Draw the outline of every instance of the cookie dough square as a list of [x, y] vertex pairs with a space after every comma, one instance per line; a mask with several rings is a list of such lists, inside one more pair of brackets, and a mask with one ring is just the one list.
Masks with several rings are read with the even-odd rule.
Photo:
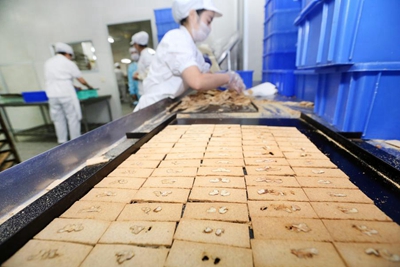
[[307, 188], [341, 188], [354, 189], [358, 189], [358, 187], [351, 182], [348, 178], [334, 178], [326, 177], [328, 178], [318, 177], [296, 177], [297, 180], [302, 187]]
[[124, 203], [110, 203], [99, 201], [77, 201], [65, 212], [59, 217], [63, 218], [86, 219], [91, 219], [109, 221], [114, 221], [122, 211], [125, 205]]
[[317, 214], [314, 210], [310, 203], [306, 202], [284, 201], [248, 201], [248, 205], [250, 216], [251, 218], [258, 217], [275, 217], [282, 218], [286, 217], [307, 218], [312, 218], [317, 219], [319, 218]]
[[281, 151], [277, 149], [278, 150], [274, 150], [256, 151], [244, 151], [243, 154], [245, 158], [284, 158], [284, 156]]
[[245, 158], [245, 162], [246, 166], [276, 166], [274, 165], [281, 166], [289, 166], [289, 165], [288, 161], [284, 158], [265, 158], [259, 157], [261, 158]]
[[172, 243], [172, 239], [175, 231], [176, 223], [174, 222], [161, 222], [139, 221], [134, 221], [124, 222], [119, 221], [113, 222], [111, 224], [98, 243], [105, 244], [127, 244], [132, 245], [155, 246], [165, 246], [169, 247]]
[[118, 217], [117, 221], [132, 221], [136, 220], [143, 221], [159, 221], [178, 222], [181, 217], [183, 204], [159, 203], [135, 203], [133, 204], [126, 205], [121, 213]]
[[297, 176], [302, 177], [320, 177], [325, 178], [329, 177], [338, 178], [349, 178], [344, 172], [339, 169], [313, 168], [307, 168], [293, 167], [293, 169]]
[[210, 159], [206, 158], [208, 159], [204, 159], [201, 166], [204, 167], [241, 167], [245, 166], [244, 163], [243, 159]]
[[328, 231], [325, 227], [321, 220], [317, 219], [299, 218], [277, 218], [257, 217], [252, 218], [252, 222], [255, 239], [270, 240], [294, 240], [315, 241], [319, 241], [324, 242], [331, 241], [332, 239]]
[[233, 142], [235, 143], [227, 142], [222, 142], [215, 140], [217, 141], [211, 141], [209, 142], [207, 147], [209, 148], [214, 147], [233, 147], [240, 148], [242, 147], [242, 143], [240, 142]]
[[154, 169], [134, 168], [126, 168], [118, 167], [107, 176], [109, 177], [119, 177], [138, 178], [145, 178], [149, 177], [152, 173]]
[[312, 202], [311, 204], [318, 215], [321, 219], [361, 220], [382, 221], [392, 221], [389, 217], [373, 204], [367, 204], [345, 203], [319, 202]]
[[290, 166], [294, 167], [298, 167], [315, 168], [319, 169], [320, 168], [324, 169], [325, 168], [331, 168], [336, 169], [337, 167], [335, 164], [328, 160], [312, 159], [288, 159]]
[[278, 143], [272, 138], [273, 139], [256, 140], [243, 140], [242, 143], [243, 146], [265, 146], [278, 147]]
[[242, 148], [238, 146], [229, 147], [221, 146], [210, 146], [212, 147], [207, 147], [206, 151], [209, 152], [233, 152], [242, 153]]
[[216, 221], [198, 220], [192, 220], [182, 219], [179, 224], [177, 228], [176, 232], [174, 236], [174, 240], [190, 241], [194, 242], [215, 244], [231, 246], [235, 247], [239, 247], [250, 248], [250, 244], [249, 229], [247, 224], [243, 224], [223, 222]]
[[184, 219], [209, 220], [245, 223], [249, 221], [248, 209], [246, 204], [222, 203], [187, 203], [185, 209], [183, 216]]
[[203, 159], [204, 153], [202, 152], [195, 152], [191, 153], [179, 153], [169, 154], [166, 156], [166, 160], [179, 160], [196, 159]]
[[106, 177], [100, 182], [96, 185], [95, 184], [95, 188], [109, 188], [130, 189], [134, 189], [136, 190], [140, 188], [146, 180], [145, 178], [137, 178], [117, 177]]
[[364, 194], [361, 190], [355, 189], [347, 189], [325, 188], [302, 188], [312, 203], [313, 202], [330, 202], [353, 203], [362, 203], [371, 204], [374, 202]]
[[130, 203], [134, 197], [137, 192], [137, 190], [124, 189], [108, 188], [95, 188], [91, 190], [80, 200], [84, 201], [100, 201], [111, 202]]
[[242, 139], [241, 137], [240, 137], [212, 137], [210, 140], [210, 142], [229, 143], [240, 143], [241, 145]]
[[4, 262], [2, 266], [7, 267], [21, 266], [28, 267], [78, 267], [87, 256], [93, 248], [92, 246], [72, 243], [50, 241], [34, 240], [30, 240], [18, 251], [9, 259], [5, 262]]
[[276, 151], [280, 151], [280, 148], [278, 146], [264, 145], [254, 145], [252, 146], [243, 146], [242, 148], [244, 152], [257, 151], [263, 152]]
[[172, 141], [167, 143], [163, 142], [149, 142], [144, 144], [141, 148], [172, 148], [174, 146], [175, 142], [176, 141]]
[[[188, 149], [184, 147], [173, 147], [169, 153], [170, 154], [184, 154], [188, 152]], [[204, 153], [206, 150], [206, 148], [204, 147], [192, 147], [190, 150], [191, 153]]]
[[329, 158], [321, 152], [283, 152], [284, 155], [286, 159], [295, 159], [308, 160], [310, 159], [315, 160], [319, 159], [320, 160], [329, 160]]
[[[359, 244], [349, 243], [334, 243], [334, 245], [346, 263], [350, 267], [357, 267], [361, 266], [366, 267], [375, 267], [379, 266], [392, 267], [399, 266], [399, 262], [392, 261], [381, 256], [381, 253], [388, 256], [397, 257], [394, 255], [400, 256], [400, 245], [382, 244], [358, 243]], [[365, 251], [371, 251], [368, 255]]]
[[346, 266], [331, 243], [306, 241], [273, 240], [260, 240], [255, 239], [251, 240], [254, 262], [254, 266], [259, 267], [277, 267], [279, 266], [296, 267], [321, 266], [332, 267]]
[[182, 188], [191, 189], [193, 185], [194, 178], [192, 177], [151, 177], [146, 180], [146, 181], [143, 186], [143, 188], [158, 188], [162, 187], [167, 188]]
[[393, 222], [382, 222], [366, 221], [344, 220], [323, 220], [323, 222], [330, 233], [334, 241], [341, 242], [352, 242], [381, 243], [385, 243], [400, 244], [400, 226]]
[[248, 197], [249, 200], [253, 200], [276, 201], [309, 201], [309, 200], [302, 188], [275, 187], [277, 186], [266, 186], [262, 187], [258, 186], [256, 187], [251, 186], [247, 187]]
[[285, 176], [294, 175], [294, 173], [291, 167], [287, 166], [246, 166], [246, 171], [248, 175], [280, 175]]
[[201, 187], [194, 187], [191, 191], [189, 198], [190, 201], [219, 202], [240, 203], [247, 203], [246, 190], [242, 189], [223, 188]]
[[162, 248], [149, 248], [126, 245], [114, 245], [100, 244], [96, 245], [89, 255], [85, 260], [81, 266], [82, 267], [115, 267], [126, 266], [145, 267], [149, 266], [160, 267], [164, 266], [165, 261], [168, 253], [168, 249]]
[[204, 156], [204, 159], [219, 159], [223, 160], [238, 159], [243, 159], [243, 156], [242, 152], [207, 152], [207, 150]]
[[164, 153], [156, 153], [152, 154], [134, 154], [128, 157], [125, 162], [128, 161], [141, 161], [148, 160], [155, 161], [159, 161], [163, 160], [166, 154]]
[[195, 180], [194, 186], [197, 187], [201, 187], [230, 188], [234, 188], [245, 189], [246, 185], [243, 177], [236, 177], [214, 176], [209, 176], [205, 177], [201, 176], [197, 176]]
[[152, 175], [152, 177], [195, 177], [197, 173], [197, 167], [189, 167], [185, 168], [177, 167], [172, 168], [159, 168], [155, 169]]
[[247, 186], [267, 186], [288, 187], [300, 187], [300, 186], [295, 177], [291, 176], [277, 176], [253, 175], [255, 176], [246, 175], [245, 177]]
[[166, 154], [170, 152], [171, 150], [171, 148], [169, 147], [146, 147], [148, 148], [143, 147], [137, 151], [136, 154], [147, 154], [160, 153], [164, 153]]
[[[174, 241], [165, 265], [167, 267], [180, 267], [182, 266], [189, 267], [208, 266], [215, 265], [223, 267], [252, 267], [253, 265], [252, 254], [250, 249], [227, 246], [180, 241]], [[186, 250], [189, 253], [181, 253]]]
[[201, 161], [200, 159], [197, 159], [193, 160], [167, 160], [161, 161], [160, 165], [158, 166], [161, 168], [174, 168], [193, 167], [200, 167], [201, 163]]
[[139, 160], [129, 160], [122, 162], [119, 166], [119, 168], [132, 168], [130, 169], [145, 168], [153, 169], [155, 168], [159, 165], [160, 161], [158, 160], [141, 160], [137, 159]]
[[241, 167], [201, 167], [198, 169], [197, 176], [236, 176], [243, 177], [244, 173], [243, 172], [243, 168]]
[[140, 202], [160, 202], [181, 203], [186, 203], [190, 190], [188, 189], [166, 188], [141, 188], [137, 193], [134, 198], [135, 201]]
[[192, 148], [199, 147], [203, 148], [207, 147], [208, 141], [194, 142], [192, 142], [188, 139], [180, 139], [174, 146], [174, 148], [184, 148], [188, 149], [188, 147]]
[[100, 220], [82, 219], [72, 219], [56, 218], [47, 226], [33, 238], [35, 239], [42, 240], [61, 241], [95, 245], [100, 238], [109, 226], [110, 222]]

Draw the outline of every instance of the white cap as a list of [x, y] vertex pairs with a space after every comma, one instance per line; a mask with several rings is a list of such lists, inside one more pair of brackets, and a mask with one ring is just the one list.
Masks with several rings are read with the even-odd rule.
[[136, 44], [134, 43], [141, 45], [147, 45], [148, 43], [149, 37], [148, 33], [142, 31], [133, 35], [131, 39], [131, 45]]
[[120, 64], [118, 62], [114, 64], [115, 69], [116, 68], [120, 67]]
[[187, 18], [189, 15], [190, 10], [199, 10], [203, 9], [216, 12], [215, 13], [215, 17], [221, 17], [222, 13], [216, 8], [212, 0], [174, 0], [172, 8], [172, 13], [175, 21], [179, 24], [181, 20]]
[[72, 47], [64, 43], [59, 42], [55, 44], [55, 47], [56, 53], [60, 52], [64, 53], [68, 53], [69, 54], [74, 55], [74, 53]]

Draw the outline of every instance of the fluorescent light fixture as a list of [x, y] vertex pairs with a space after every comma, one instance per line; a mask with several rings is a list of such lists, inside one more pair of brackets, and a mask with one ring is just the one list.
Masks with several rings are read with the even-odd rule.
[[114, 39], [110, 36], [108, 38], [108, 42], [110, 43], [114, 43]]
[[91, 47], [91, 51], [94, 52], [95, 52], [95, 48], [93, 47]]
[[94, 59], [92, 60], [97, 60], [97, 58], [94, 54], [92, 58]]
[[131, 60], [129, 59], [123, 58], [125, 59], [121, 59], [121, 62], [125, 64], [127, 64], [131, 63]]

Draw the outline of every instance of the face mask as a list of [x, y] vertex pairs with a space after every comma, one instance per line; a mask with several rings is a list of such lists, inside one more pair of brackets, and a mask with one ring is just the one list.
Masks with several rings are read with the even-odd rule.
[[209, 35], [211, 31], [211, 28], [204, 23], [204, 22], [199, 19], [199, 28], [195, 30], [196, 29], [192, 29], [192, 35], [195, 42], [203, 42]]
[[139, 54], [135, 53], [131, 54], [131, 59], [134, 61], [138, 61], [139, 59]]

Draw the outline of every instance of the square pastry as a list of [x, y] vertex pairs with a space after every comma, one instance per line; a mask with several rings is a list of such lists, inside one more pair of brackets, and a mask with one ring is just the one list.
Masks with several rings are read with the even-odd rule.
[[238, 146], [233, 146], [228, 147], [222, 146], [210, 146], [212, 147], [207, 147], [206, 152], [235, 152], [242, 153], [242, 148]]
[[317, 147], [309, 145], [308, 146], [304, 146], [291, 144], [286, 146], [280, 145], [279, 147], [282, 152], [303, 152], [308, 153], [306, 152], [313, 153], [317, 153], [321, 152]]
[[234, 188], [245, 189], [246, 185], [243, 177], [237, 177], [215, 176], [197, 176], [195, 180], [194, 186], [197, 187], [213, 187], [217, 188], [221, 187], [226, 188]]
[[172, 148], [174, 146], [175, 142], [176, 141], [172, 141], [168, 142], [151, 142], [145, 143], [145, 144], [140, 147], [142, 148]]
[[355, 203], [362, 203], [371, 204], [374, 202], [364, 194], [361, 190], [355, 189], [347, 189], [325, 188], [302, 188], [308, 197], [312, 202], [332, 202]]
[[331, 241], [332, 239], [328, 231], [325, 227], [321, 220], [317, 219], [301, 218], [277, 218], [257, 217], [252, 218], [252, 222], [255, 239], [270, 240], [294, 240], [315, 241], [319, 241], [324, 242]]
[[94, 188], [89, 191], [85, 196], [81, 198], [81, 201], [100, 201], [111, 202], [130, 203], [134, 197], [137, 192], [137, 190], [124, 189], [108, 188]]
[[223, 188], [201, 187], [194, 187], [191, 191], [189, 198], [190, 201], [216, 202], [242, 203], [247, 203], [246, 190], [242, 189]]
[[342, 203], [322, 202], [312, 202], [311, 204], [318, 215], [322, 219], [362, 220], [381, 221], [391, 221], [391, 219], [378, 208], [373, 204]]
[[274, 150], [270, 150], [258, 151], [244, 151], [243, 154], [245, 158], [284, 158], [284, 156], [280, 150], [278, 149]]
[[204, 159], [201, 165], [203, 167], [242, 167], [244, 166], [244, 162], [243, 159], [210, 159], [206, 158], [208, 159]]
[[82, 267], [90, 267], [94, 266], [99, 267], [112, 267], [129, 266], [142, 267], [149, 266], [160, 267], [164, 266], [165, 261], [168, 253], [168, 249], [162, 248], [149, 248], [126, 245], [117, 245], [97, 244], [93, 249], [89, 255], [85, 260], [81, 266]]
[[276, 217], [281, 218], [286, 217], [309, 218], [313, 218], [318, 219], [319, 217], [313, 209], [309, 202], [282, 201], [248, 201], [249, 212], [251, 218], [258, 217]]
[[160, 165], [158, 166], [161, 168], [174, 168], [193, 167], [200, 167], [201, 163], [201, 161], [200, 159], [197, 159], [193, 160], [167, 160], [161, 161]]
[[[173, 147], [169, 153], [170, 154], [184, 154], [188, 152], [188, 148], [182, 147]], [[204, 153], [206, 150], [205, 146], [197, 147], [191, 147], [190, 150], [191, 153]]]
[[287, 176], [294, 175], [294, 173], [291, 167], [287, 166], [273, 166], [266, 165], [262, 166], [246, 166], [246, 171], [248, 175], [265, 175], [263, 176], [270, 175], [278, 175]]
[[132, 204], [126, 205], [118, 217], [117, 221], [132, 221], [136, 220], [145, 221], [165, 221], [178, 222], [181, 217], [183, 204], [159, 203], [134, 203]]
[[245, 162], [246, 166], [276, 166], [274, 165], [283, 166], [289, 166], [289, 165], [288, 161], [284, 158], [265, 158], [259, 157], [261, 158], [245, 158]]
[[114, 221], [122, 211], [126, 203], [111, 203], [100, 201], [77, 201], [66, 211], [60, 216], [61, 218], [90, 219], [109, 221]]
[[209, 142], [207, 147], [209, 148], [214, 147], [236, 147], [241, 149], [242, 145], [241, 142], [228, 142], [230, 141], [221, 142], [217, 140], [215, 141], [213, 140]]
[[249, 200], [282, 201], [309, 201], [309, 200], [302, 188], [294, 188], [282, 187], [270, 186], [269, 185], [262, 187], [261, 186], [255, 187], [251, 186], [247, 187], [248, 198]]
[[166, 154], [170, 152], [171, 151], [171, 147], [142, 147], [135, 153], [138, 154], [147, 154], [160, 153], [164, 153]]
[[192, 188], [194, 179], [193, 177], [149, 177], [146, 181], [143, 186], [143, 188], [158, 188], [162, 187], [167, 188], [185, 188], [189, 189]]
[[323, 168], [325, 169], [319, 168], [307, 168], [293, 167], [293, 169], [297, 176], [304, 177], [318, 177], [325, 178], [329, 177], [338, 178], [349, 178], [346, 174], [339, 169], [329, 169]]
[[[166, 267], [180, 267], [184, 266], [187, 267], [210, 266], [215, 265], [223, 267], [252, 267], [253, 265], [252, 254], [250, 249], [219, 245], [198, 243], [182, 241], [174, 241], [165, 264]], [[181, 253], [186, 251], [190, 253]]]
[[139, 160], [129, 160], [122, 162], [119, 166], [119, 168], [132, 168], [130, 169], [145, 168], [153, 169], [155, 168], [159, 165], [160, 161], [158, 160], [143, 160], [137, 159]]
[[197, 159], [203, 159], [204, 153], [202, 152], [195, 152], [191, 153], [185, 152], [187, 153], [179, 153], [169, 154], [166, 156], [166, 160], [180, 160]]
[[194, 220], [182, 219], [179, 224], [177, 228], [176, 232], [174, 236], [174, 240], [193, 241], [191, 242], [207, 243], [231, 246], [235, 247], [239, 247], [250, 248], [249, 228], [247, 224], [243, 224], [223, 222], [203, 220]]
[[121, 221], [112, 222], [110, 226], [101, 238], [98, 243], [105, 244], [127, 244], [132, 245], [155, 246], [165, 246], [169, 247], [172, 243], [172, 238], [174, 234], [175, 230], [176, 224], [175, 222], [161, 222], [139, 221], [131, 221], [127, 222]]
[[95, 184], [95, 188], [109, 188], [130, 189], [134, 189], [136, 190], [140, 188], [146, 180], [145, 178], [137, 178], [117, 177], [106, 177], [100, 182], [96, 185]]
[[186, 203], [190, 190], [188, 189], [166, 188], [140, 188], [134, 198], [135, 201], [140, 202], [159, 202], [180, 203]]
[[396, 244], [400, 243], [400, 226], [393, 222], [382, 222], [366, 221], [344, 220], [322, 220], [333, 238], [334, 241], [341, 242], [356, 242], [379, 243], [389, 243]]
[[237, 222], [242, 223], [247, 223], [249, 220], [248, 210], [246, 204], [226, 203], [187, 203], [185, 209], [183, 216], [184, 219], [210, 220], [219, 221]]
[[297, 152], [283, 152], [284, 155], [286, 159], [290, 160], [291, 159], [304, 160], [308, 160], [310, 159], [315, 160], [319, 159], [320, 160], [329, 160], [329, 158], [321, 152], [299, 152], [295, 151]]
[[8, 260], [1, 265], [5, 267], [15, 267], [19, 266], [30, 267], [78, 267], [87, 256], [93, 248], [92, 246], [73, 243], [36, 240], [30, 240]]
[[134, 154], [128, 157], [124, 162], [129, 161], [140, 161], [147, 160], [156, 161], [160, 161], [164, 159], [166, 154], [164, 153], [156, 153], [152, 154]]
[[337, 167], [336, 165], [329, 160], [313, 159], [288, 159], [290, 166], [295, 167], [317, 168], [331, 168], [336, 169]]
[[335, 267], [346, 266], [335, 249], [335, 248], [331, 243], [307, 241], [277, 240], [261, 240], [253, 239], [251, 242], [255, 267], [276, 267], [280, 266], [291, 267], [325, 266]]
[[149, 177], [152, 173], [154, 169], [150, 169], [134, 168], [126, 168], [118, 167], [107, 176], [109, 177], [118, 177], [137, 178], [145, 178]]
[[272, 138], [271, 139], [257, 140], [242, 140], [242, 145], [243, 147], [248, 146], [265, 146], [278, 147], [278, 143]]
[[243, 146], [242, 148], [244, 152], [255, 151], [267, 152], [272, 151], [280, 150], [281, 149], [277, 146], [265, 145], [263, 144], [261, 145]]
[[189, 139], [180, 139], [174, 146], [174, 148], [186, 148], [186, 150], [189, 146], [191, 148], [200, 147], [205, 149], [206, 146], [207, 148], [208, 141], [206, 141], [194, 142]]
[[217, 159], [226, 160], [239, 159], [243, 159], [243, 153], [241, 152], [207, 152], [206, 150], [204, 157], [204, 159]]
[[361, 266], [366, 267], [375, 267], [379, 266], [392, 267], [399, 266], [400, 251], [400, 247], [398, 244], [394, 245], [388, 244], [382, 244], [360, 243], [356, 244], [352, 243], [333, 243], [342, 257], [346, 263], [350, 267], [357, 267]]
[[302, 187], [307, 188], [341, 188], [354, 189], [358, 189], [358, 187], [351, 182], [348, 178], [335, 178], [325, 177], [327, 178], [321, 177], [296, 177], [297, 180]]
[[72, 219], [56, 218], [40, 232], [33, 239], [43, 240], [62, 241], [78, 243], [87, 244], [93, 245], [97, 243], [100, 238], [109, 226], [110, 222], [100, 220], [80, 219]]
[[301, 187], [294, 176], [279, 176], [253, 175], [255, 176], [246, 175], [245, 177], [247, 186], [266, 186], [287, 187]]
[[169, 168], [159, 168], [155, 169], [152, 175], [152, 177], [195, 177], [197, 173], [197, 167], [191, 167], [185, 168], [181, 167], [177, 167], [171, 168], [173, 167]]
[[236, 176], [243, 177], [244, 173], [243, 172], [243, 168], [241, 167], [201, 167], [198, 169], [197, 176]]

